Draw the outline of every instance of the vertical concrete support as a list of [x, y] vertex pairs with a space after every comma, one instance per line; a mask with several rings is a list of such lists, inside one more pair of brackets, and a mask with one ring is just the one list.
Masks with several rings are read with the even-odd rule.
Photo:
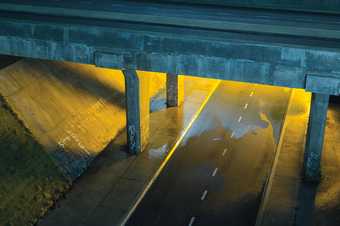
[[321, 157], [323, 146], [325, 125], [326, 125], [327, 112], [329, 100], [329, 94], [323, 94], [313, 93], [312, 96], [311, 108], [310, 112], [308, 128], [306, 142], [305, 150], [304, 167], [304, 178], [306, 181], [317, 182], [320, 180], [321, 174], [320, 169]]
[[166, 76], [166, 88], [167, 106], [170, 107], [175, 107], [179, 105], [178, 85], [178, 75], [169, 73], [167, 73]]
[[127, 132], [127, 139], [129, 151], [134, 154], [140, 153], [148, 142], [149, 134], [149, 114], [150, 110], [149, 97], [149, 80], [148, 76], [138, 76], [136, 71], [132, 70], [124, 70], [123, 72], [125, 79], [126, 101]]

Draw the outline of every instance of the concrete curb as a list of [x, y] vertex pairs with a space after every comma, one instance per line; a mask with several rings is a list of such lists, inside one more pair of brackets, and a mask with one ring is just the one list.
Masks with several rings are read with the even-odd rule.
[[169, 152], [167, 156], [162, 163], [145, 188], [139, 196], [137, 200], [126, 216], [125, 216], [123, 220], [119, 225], [124, 226], [127, 222], [128, 220], [136, 209], [146, 194], [160, 174], [168, 162], [171, 158], [177, 148], [193, 124], [201, 113], [204, 108], [215, 91], [218, 87], [221, 82], [217, 82], [215, 86], [210, 92], [198, 110], [193, 117], [188, 125], [179, 138], [173, 146]]
[[291, 93], [289, 100], [288, 106], [285, 113], [284, 117], [284, 121], [282, 126], [281, 128], [281, 132], [275, 156], [271, 170], [271, 172], [265, 184], [262, 196], [260, 205], [256, 219], [256, 221], [255, 226], [262, 226], [265, 212], [271, 191], [274, 178], [276, 171], [277, 165], [281, 150], [283, 142], [283, 138], [285, 134], [287, 124], [287, 120], [286, 120], [288, 112], [291, 107], [292, 100], [294, 96], [294, 90], [292, 90]]

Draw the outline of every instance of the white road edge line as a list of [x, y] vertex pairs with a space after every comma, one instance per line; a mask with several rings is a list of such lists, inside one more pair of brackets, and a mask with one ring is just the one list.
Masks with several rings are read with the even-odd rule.
[[218, 169], [219, 168], [215, 168], [215, 169], [212, 174], [212, 177], [215, 177], [217, 173]]
[[244, 109], [247, 109], [248, 108], [248, 104], [247, 102], [244, 106]]
[[205, 190], [202, 195], [201, 197], [201, 201], [203, 201], [206, 197], [208, 192], [209, 191]]
[[194, 223], [196, 218], [195, 217], [191, 217], [190, 221], [188, 225], [188, 226], [192, 226]]
[[224, 149], [223, 153], [222, 154], [223, 157], [226, 153], [227, 151], [227, 149]]
[[240, 123], [242, 119], [242, 117], [241, 115], [238, 119], [239, 124]]
[[216, 84], [212, 89], [206, 98], [203, 102], [198, 110], [189, 123], [187, 127], [183, 132], [177, 141], [171, 149], [161, 165], [151, 179], [130, 210], [127, 215], [126, 214], [120, 225], [122, 226], [126, 225], [127, 222], [145, 195], [157, 178], [170, 159], [173, 154], [184, 138], [187, 133], [201, 113], [206, 105], [221, 83], [219, 80]]

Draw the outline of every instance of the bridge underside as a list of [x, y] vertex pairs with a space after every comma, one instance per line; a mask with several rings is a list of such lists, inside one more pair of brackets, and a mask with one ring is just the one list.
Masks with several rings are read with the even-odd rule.
[[131, 152], [137, 153], [141, 151], [147, 137], [143, 132], [148, 126], [148, 109], [142, 109], [140, 104], [145, 101], [141, 87], [144, 83], [137, 77], [136, 70], [163, 72], [168, 73], [168, 106], [175, 106], [177, 102], [177, 75], [184, 74], [202, 77], [258, 83], [304, 89], [313, 93], [312, 106], [306, 145], [305, 174], [307, 180], [318, 180], [320, 173], [320, 163], [325, 122], [329, 95], [340, 95], [340, 29], [338, 25], [340, 18], [334, 14], [321, 14], [295, 11], [285, 12], [260, 9], [245, 9], [225, 7], [190, 5], [179, 5], [152, 3], [140, 3], [113, 1], [112, 10], [105, 10], [99, 6], [92, 8], [80, 7], [55, 7], [47, 3], [45, 5], [14, 3], [4, 3], [0, 3], [0, 54], [51, 60], [70, 61], [123, 70], [126, 79], [127, 101], [128, 141]]

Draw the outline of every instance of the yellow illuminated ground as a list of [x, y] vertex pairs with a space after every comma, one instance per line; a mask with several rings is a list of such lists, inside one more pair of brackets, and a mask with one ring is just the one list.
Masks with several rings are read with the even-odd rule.
[[[27, 128], [28, 138], [23, 139], [22, 144], [19, 143], [15, 150], [9, 149], [8, 158], [3, 157], [1, 162], [0, 169], [2, 179], [0, 185], [0, 210], [6, 210], [0, 212], [0, 225], [29, 225], [29, 222], [34, 222], [52, 205], [54, 201], [68, 186], [70, 178], [62, 168], [70, 164], [54, 153], [61, 151], [79, 161], [78, 167], [83, 168], [87, 167], [83, 159], [96, 156], [125, 128], [126, 119], [125, 115], [124, 84], [124, 78], [121, 72], [92, 66], [67, 63], [30, 60], [24, 60], [0, 71], [0, 93], [4, 98], [9, 108], [17, 117], [19, 121], [10, 113], [8, 117], [17, 122], [7, 125], [11, 128], [17, 126], [17, 136]], [[190, 104], [192, 100], [201, 100], [199, 88], [208, 89], [212, 85], [194, 77], [186, 77], [186, 92], [189, 99], [182, 113], [183, 120], [192, 120], [186, 112], [191, 110]], [[138, 72], [143, 78], [150, 77], [149, 92], [150, 97], [157, 96], [160, 92], [164, 92], [165, 84], [165, 75], [160, 73]], [[16, 150], [27, 151], [25, 145], [26, 139], [37, 144], [29, 155], [24, 155]], [[17, 161], [12, 164], [18, 154], [22, 161]], [[180, 85], [183, 89], [184, 80], [182, 76]], [[14, 169], [16, 173], [8, 170], [8, 168]], [[152, 125], [153, 131], [158, 128]], [[14, 141], [20, 138], [13, 136]], [[66, 168], [66, 170], [74, 171], [74, 169]], [[6, 120], [6, 116], [1, 118]], [[2, 156], [6, 156], [3, 152]]]
[[[78, 167], [83, 170], [87, 167], [86, 157], [92, 158], [99, 154], [111, 141], [125, 129], [126, 120], [125, 113], [125, 92], [124, 77], [121, 71], [99, 68], [88, 65], [83, 65], [60, 62], [49, 62], [33, 60], [24, 60], [0, 71], [0, 93], [3, 97], [7, 107], [1, 104], [0, 111], [1, 120], [0, 135], [0, 149], [2, 153], [0, 168], [1, 179], [0, 186], [0, 225], [29, 225], [36, 221], [38, 217], [44, 214], [53, 203], [55, 199], [67, 189], [71, 180], [75, 178], [67, 174], [67, 170], [72, 172], [77, 170], [68, 162], [55, 153], [61, 151], [70, 154]], [[323, 171], [324, 179], [318, 189], [315, 199], [316, 215], [319, 222], [325, 222], [327, 218], [336, 218], [336, 210], [340, 209], [339, 174], [338, 147], [339, 108], [331, 106], [328, 116], [325, 143], [325, 151], [323, 157]], [[310, 104], [310, 94], [299, 90], [294, 90], [293, 106], [288, 113], [288, 125], [286, 133], [290, 135], [290, 141], [283, 144], [287, 153], [292, 153], [303, 149]], [[192, 103], [200, 103], [216, 85], [216, 81], [200, 79], [183, 75], [180, 79], [180, 95], [186, 102], [178, 113], [183, 125], [191, 124], [193, 119]], [[165, 85], [165, 74], [138, 71], [141, 81], [150, 77], [147, 93], [150, 98], [160, 97], [164, 99]], [[276, 87], [264, 86], [258, 91], [265, 97], [258, 100], [258, 106], [265, 108], [268, 100], [277, 98], [280, 92], [275, 92]], [[157, 140], [149, 152], [149, 157], [153, 158], [164, 154], [162, 140]], [[270, 115], [272, 121], [279, 117], [278, 110], [281, 103], [272, 103], [272, 111]], [[227, 82], [235, 92], [245, 88], [245, 83]], [[153, 123], [150, 128], [151, 133], [159, 132], [157, 123]], [[178, 134], [187, 131], [188, 127], [179, 127]], [[262, 121], [268, 121], [268, 117], [259, 112]], [[270, 127], [274, 136], [279, 132]], [[174, 132], [165, 131], [166, 137]], [[150, 103], [144, 101], [143, 106]], [[153, 117], [158, 117], [156, 112]]]

